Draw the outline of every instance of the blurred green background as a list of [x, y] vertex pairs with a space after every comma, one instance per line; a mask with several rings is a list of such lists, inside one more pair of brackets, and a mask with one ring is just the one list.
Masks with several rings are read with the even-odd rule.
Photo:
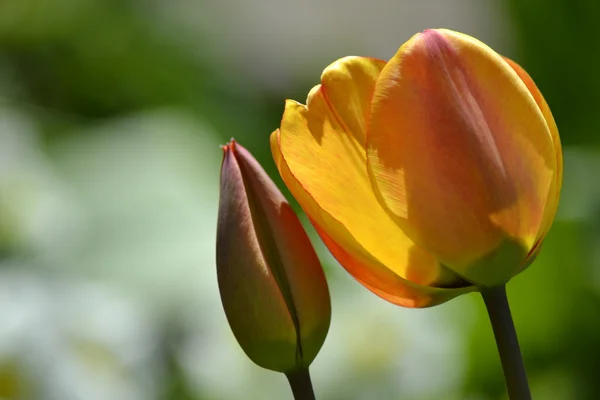
[[[509, 285], [509, 293], [535, 400], [600, 399], [600, 63], [599, 2], [578, 0], [436, 0], [424, 1], [370, 0], [229, 0], [5, 0], [0, 3], [0, 399], [112, 400], [161, 399], [186, 400], [291, 399], [285, 377], [259, 368], [246, 358], [229, 331], [217, 291], [214, 255], [221, 145], [232, 136], [250, 150], [283, 189], [269, 153], [268, 136], [279, 124], [285, 97], [303, 101], [325, 66], [339, 57], [353, 54], [389, 59], [406, 39], [425, 28], [446, 27], [472, 34], [523, 65], [537, 82], [554, 112], [564, 144], [565, 174], [562, 201], [557, 220], [536, 263]], [[506, 399], [498, 355], [480, 297], [471, 294], [429, 310], [402, 309], [380, 300], [349, 277], [335, 262], [308, 227], [322, 258], [331, 285], [333, 312], [331, 332], [312, 369], [315, 389], [320, 400], [414, 399], [479, 400]]]

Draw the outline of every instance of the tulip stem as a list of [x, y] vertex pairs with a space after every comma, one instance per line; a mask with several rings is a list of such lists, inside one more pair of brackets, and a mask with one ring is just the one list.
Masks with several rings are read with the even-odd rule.
[[531, 396], [526, 373], [515, 328], [507, 298], [505, 286], [500, 286], [482, 289], [481, 293], [485, 303], [494, 334], [498, 349], [504, 374], [506, 384], [510, 400], [531, 400]]
[[295, 400], [315, 400], [315, 396], [311, 380], [310, 374], [308, 368], [304, 368], [290, 373], [286, 373], [286, 376], [289, 382]]

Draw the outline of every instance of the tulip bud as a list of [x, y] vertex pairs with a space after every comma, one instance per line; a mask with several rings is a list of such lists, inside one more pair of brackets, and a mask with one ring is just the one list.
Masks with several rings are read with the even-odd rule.
[[247, 150], [233, 140], [223, 147], [224, 157], [222, 165], [216, 253], [218, 281], [222, 303], [229, 323], [237, 340], [248, 357], [259, 366], [272, 370], [286, 373], [308, 367], [315, 358], [325, 339], [329, 328], [331, 311], [329, 292], [322, 268], [308, 238], [292, 208], [259, 164]]

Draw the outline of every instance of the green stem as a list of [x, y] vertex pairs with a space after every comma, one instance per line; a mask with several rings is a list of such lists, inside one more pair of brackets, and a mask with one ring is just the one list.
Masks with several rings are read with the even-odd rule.
[[315, 400], [315, 396], [308, 368], [303, 369], [292, 372], [285, 374], [288, 380], [295, 400]]
[[531, 400], [531, 396], [524, 365], [521, 353], [515, 328], [511, 314], [506, 294], [505, 285], [490, 288], [486, 288], [481, 291], [487, 310], [493, 330], [501, 361], [507, 388], [510, 400]]

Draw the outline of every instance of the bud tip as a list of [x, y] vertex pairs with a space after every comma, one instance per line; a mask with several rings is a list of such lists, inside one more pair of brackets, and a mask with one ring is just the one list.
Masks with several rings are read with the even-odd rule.
[[226, 153], [231, 150], [232, 151], [234, 151], [236, 142], [234, 138], [231, 138], [229, 142], [224, 145], [220, 145], [220, 148], [224, 151], [222, 152]]

